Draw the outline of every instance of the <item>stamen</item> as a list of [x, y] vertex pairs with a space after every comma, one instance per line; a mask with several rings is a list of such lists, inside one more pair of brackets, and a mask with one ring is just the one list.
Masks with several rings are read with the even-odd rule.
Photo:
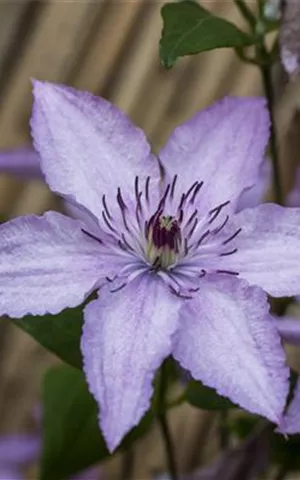
[[223, 203], [209, 211], [209, 215], [213, 215], [211, 219], [209, 220], [209, 224], [211, 224], [217, 217], [220, 213], [223, 208], [224, 207], [230, 203], [230, 201], [228, 201]]
[[181, 197], [179, 205], [177, 210], [179, 211], [182, 210], [185, 200], [186, 197], [184, 193], [183, 193]]
[[93, 239], [94, 240], [95, 240], [101, 244], [103, 244], [103, 241], [99, 238], [95, 236], [89, 232], [84, 229], [81, 229], [81, 231], [89, 237]]
[[120, 285], [121, 286], [115, 288], [115, 289], [110, 290], [110, 293], [114, 293], [119, 291], [123, 289], [127, 284], [127, 282], [124, 283]]
[[187, 255], [189, 250], [188, 245], [188, 240], [186, 237], [184, 240], [184, 251], [185, 255]]
[[146, 179], [145, 186], [145, 197], [148, 204], [149, 201], [149, 187], [150, 181], [150, 177], [149, 175]]
[[209, 236], [210, 232], [211, 234], [210, 230], [207, 230], [200, 238], [197, 242], [196, 245], [196, 247], [199, 247], [206, 237]]
[[117, 201], [119, 205], [121, 211], [123, 211], [127, 208], [122, 196], [120, 187], [118, 187], [117, 196]]
[[194, 189], [198, 187], [199, 184], [198, 181], [195, 181], [186, 193], [185, 195], [185, 199], [187, 199]]
[[222, 224], [220, 225], [222, 226], [220, 226], [210, 232], [215, 235], [216, 235], [224, 228], [227, 223], [229, 219], [229, 217], [227, 214], [226, 217]]
[[186, 227], [190, 224], [191, 224], [198, 212], [197, 208], [190, 217], [185, 225]]
[[106, 201], [105, 195], [103, 195], [102, 198], [102, 203], [106, 214], [109, 220], [112, 220], [112, 217], [109, 211], [107, 206]]
[[226, 270], [216, 270], [217, 273], [222, 273], [231, 275], [238, 276], [239, 274], [238, 272]]
[[124, 233], [122, 233], [122, 239], [125, 245], [127, 246], [129, 250], [134, 251], [134, 250], [130, 244], [128, 242], [125, 237]]
[[223, 242], [222, 244], [225, 245], [234, 239], [242, 230], [242, 228], [239, 228], [233, 235], [224, 241]]
[[122, 240], [118, 240], [118, 245], [122, 250], [127, 252], [128, 251], [126, 247], [126, 245], [125, 245], [120, 241]]
[[173, 181], [171, 187], [170, 197], [173, 199], [175, 190], [175, 186], [177, 181], [177, 174], [176, 174], [173, 179]]
[[173, 294], [180, 298], [185, 299], [190, 299], [194, 298], [192, 296], [184, 295], [179, 291], [175, 291], [177, 290], [172, 286], [169, 286], [169, 288], [172, 294]]
[[106, 216], [106, 215], [105, 211], [102, 211], [102, 215], [103, 219], [107, 226], [113, 233], [118, 234], [117, 230], [113, 227]]
[[160, 267], [160, 258], [158, 255], [152, 265], [152, 269], [155, 270]]
[[213, 214], [216, 210], [221, 210], [222, 208], [230, 203], [230, 199], [229, 201], [227, 201], [221, 204], [216, 207], [215, 207], [209, 211], [209, 214]]
[[191, 200], [191, 204], [193, 204], [200, 190], [204, 183], [202, 180], [197, 186], [192, 196]]
[[135, 178], [135, 194], [137, 200], [139, 196], [139, 178], [137, 175]]
[[149, 233], [149, 224], [150, 220], [149, 222], [145, 221], [144, 226], [144, 236], [147, 240]]
[[178, 220], [178, 224], [182, 225], [181, 224], [183, 220], [184, 214], [184, 213], [182, 209], [181, 209], [179, 213]]
[[170, 189], [170, 184], [168, 184], [162, 198], [159, 203], [157, 211], [162, 210], [163, 210], [164, 206], [165, 206], [165, 202]]
[[137, 203], [135, 211], [136, 219], [140, 227], [140, 217], [139, 213], [142, 213], [142, 205], [141, 200], [142, 192], [139, 192], [139, 194], [136, 200], [136, 204]]
[[127, 223], [126, 214], [127, 207], [123, 199], [120, 188], [118, 186], [117, 200], [119, 207], [121, 211], [123, 222], [125, 227], [127, 231], [131, 231], [130, 230]]
[[228, 252], [221, 253], [220, 256], [226, 256], [231, 255], [237, 252], [239, 250], [236, 248]]
[[189, 240], [192, 236], [195, 230], [198, 223], [198, 219], [196, 218], [194, 223], [191, 229], [187, 235], [187, 237]]

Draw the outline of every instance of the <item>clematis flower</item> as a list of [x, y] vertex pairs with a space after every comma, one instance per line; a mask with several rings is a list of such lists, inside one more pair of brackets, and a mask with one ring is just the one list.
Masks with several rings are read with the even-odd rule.
[[47, 83], [34, 82], [35, 100], [31, 124], [35, 147], [41, 157], [41, 169], [50, 188], [73, 204], [80, 215], [78, 220], [51, 211], [42, 216], [28, 216], [15, 219], [0, 226], [0, 313], [16, 317], [31, 314], [57, 313], [65, 308], [80, 305], [93, 291], [98, 290], [98, 297], [84, 308], [84, 326], [81, 343], [85, 374], [91, 391], [100, 407], [100, 424], [110, 450], [114, 450], [126, 432], [136, 425], [149, 407], [155, 371], [170, 353], [192, 375], [242, 407], [280, 424], [288, 390], [288, 371], [279, 335], [269, 311], [266, 292], [274, 296], [299, 294], [300, 268], [300, 209], [291, 209], [269, 204], [235, 213], [238, 199], [242, 192], [256, 183], [268, 140], [269, 120], [264, 100], [259, 98], [228, 98], [197, 114], [190, 120], [176, 129], [156, 160], [142, 131], [134, 126], [125, 115], [107, 101], [71, 88]]

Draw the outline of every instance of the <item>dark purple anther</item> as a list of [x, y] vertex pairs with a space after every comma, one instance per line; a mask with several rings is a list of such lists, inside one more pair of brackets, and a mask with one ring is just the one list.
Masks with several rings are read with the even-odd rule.
[[170, 216], [159, 216], [154, 219], [152, 230], [152, 241], [154, 246], [158, 249], [162, 249], [167, 248], [172, 251], [178, 252], [181, 239], [181, 235], [180, 228], [176, 219]]

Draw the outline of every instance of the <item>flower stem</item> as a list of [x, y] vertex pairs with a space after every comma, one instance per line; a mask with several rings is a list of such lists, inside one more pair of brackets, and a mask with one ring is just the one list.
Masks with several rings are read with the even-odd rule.
[[161, 368], [160, 375], [160, 379], [158, 387], [157, 400], [157, 418], [160, 428], [165, 449], [166, 457], [168, 468], [168, 472], [170, 476], [171, 480], [178, 480], [178, 476], [177, 469], [174, 452], [174, 448], [166, 413], [166, 398], [165, 400], [167, 385], [167, 373], [166, 368], [164, 363]]
[[270, 150], [273, 168], [273, 179], [275, 199], [278, 204], [283, 204], [283, 193], [281, 181], [279, 162], [278, 152], [278, 148], [277, 135], [274, 114], [274, 96], [272, 80], [271, 75], [271, 66], [267, 63], [260, 66], [265, 94], [267, 99], [268, 108], [269, 110], [271, 123], [270, 128]]
[[255, 28], [256, 20], [255, 16], [252, 11], [243, 0], [233, 0], [240, 11], [242, 15], [248, 23], [252, 30], [253, 29]]

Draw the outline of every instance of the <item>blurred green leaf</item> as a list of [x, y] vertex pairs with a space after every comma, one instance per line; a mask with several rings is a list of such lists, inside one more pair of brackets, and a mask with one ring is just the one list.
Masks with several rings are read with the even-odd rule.
[[283, 435], [273, 433], [271, 437], [271, 443], [272, 463], [279, 465], [288, 465], [288, 471], [294, 471], [300, 470], [300, 435], [290, 435], [287, 440]]
[[80, 341], [83, 319], [82, 312], [82, 308], [76, 308], [72, 309], [68, 309], [57, 315], [33, 316], [26, 316], [20, 319], [12, 320], [14, 324], [23, 330], [35, 339], [44, 347], [71, 365], [77, 368], [82, 368], [82, 361], [80, 347]]
[[196, 407], [206, 410], [222, 410], [232, 408], [236, 408], [236, 406], [228, 399], [219, 395], [215, 390], [209, 387], [204, 386], [201, 382], [193, 380], [189, 382], [187, 389], [185, 393], [186, 399], [190, 404]]
[[163, 65], [167, 68], [172, 67], [178, 58], [182, 56], [200, 53], [201, 52], [218, 48], [231, 47], [239, 47], [253, 44], [253, 39], [248, 35], [240, 30], [233, 24], [224, 19], [215, 16], [193, 1], [188, 0], [183, 2], [169, 3], [162, 7], [163, 27], [162, 37], [160, 41], [160, 55]]
[[[41, 465], [41, 480], [63, 480], [94, 464], [102, 461], [110, 456], [98, 425], [98, 406], [88, 391], [83, 373], [67, 365], [57, 367], [51, 368], [45, 375], [43, 385], [43, 449]], [[152, 422], [153, 415], [149, 412], [137, 427], [126, 436], [119, 449], [124, 450], [147, 431]]]

